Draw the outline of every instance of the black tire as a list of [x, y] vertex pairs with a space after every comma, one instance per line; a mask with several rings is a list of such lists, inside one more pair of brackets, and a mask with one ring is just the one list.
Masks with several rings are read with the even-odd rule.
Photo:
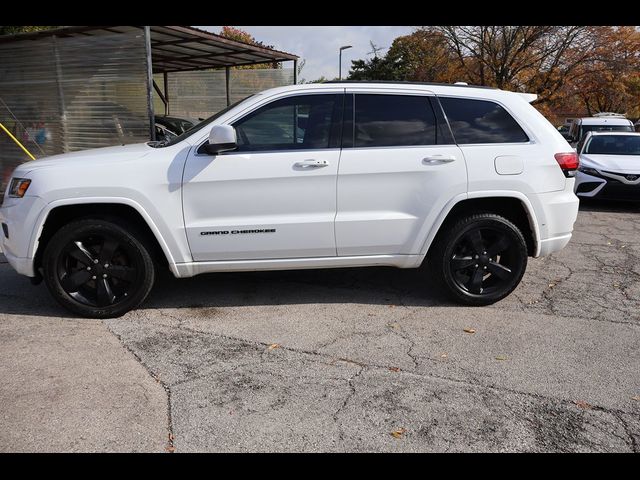
[[145, 299], [153, 286], [155, 278], [155, 268], [148, 249], [143, 242], [143, 236], [130, 227], [126, 227], [104, 219], [82, 219], [67, 224], [54, 234], [45, 248], [42, 263], [45, 283], [52, 295], [62, 306], [79, 315], [91, 318], [112, 318], [121, 316], [140, 305]]
[[450, 297], [461, 303], [476, 306], [490, 305], [506, 297], [518, 286], [525, 272], [528, 258], [526, 242], [519, 228], [504, 217], [489, 213], [478, 213], [464, 217], [445, 227], [438, 235], [434, 245], [430, 250], [428, 264], [430, 271], [434, 278]]

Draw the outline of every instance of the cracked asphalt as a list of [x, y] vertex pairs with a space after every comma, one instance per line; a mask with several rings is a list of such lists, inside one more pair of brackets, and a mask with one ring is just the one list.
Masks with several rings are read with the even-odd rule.
[[640, 205], [582, 204], [571, 243], [562, 251], [547, 258], [531, 259], [522, 283], [512, 295], [491, 307], [473, 308], [454, 305], [435, 291], [423, 271], [382, 268], [211, 274], [181, 281], [164, 274], [143, 308], [118, 319], [99, 321], [72, 318], [50, 298], [44, 286], [33, 287], [5, 264], [0, 264], [0, 402], [0, 451], [411, 451], [638, 452], [640, 445]]

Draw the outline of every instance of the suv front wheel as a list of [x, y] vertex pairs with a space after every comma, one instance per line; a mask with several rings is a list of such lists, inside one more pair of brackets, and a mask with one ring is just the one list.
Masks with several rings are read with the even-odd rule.
[[431, 253], [429, 263], [432, 273], [454, 300], [470, 305], [488, 305], [496, 302], [507, 296], [517, 287], [523, 276], [526, 268], [528, 257], [526, 242], [518, 227], [504, 217], [489, 213], [480, 213], [461, 218], [439, 236]]
[[153, 285], [155, 274], [153, 261], [148, 250], [141, 241], [142, 235], [136, 234], [134, 228], [127, 228], [103, 219], [82, 219], [70, 223], [56, 232], [46, 246], [43, 257], [44, 280], [53, 297], [64, 307], [82, 316], [94, 318], [108, 318], [117, 317], [138, 306], [148, 295]]

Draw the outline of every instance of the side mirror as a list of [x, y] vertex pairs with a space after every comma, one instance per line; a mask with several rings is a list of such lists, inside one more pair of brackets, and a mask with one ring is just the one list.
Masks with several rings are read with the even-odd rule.
[[211, 128], [208, 142], [205, 146], [205, 151], [210, 154], [216, 154], [227, 151], [234, 150], [237, 146], [237, 138], [235, 128], [229, 125], [216, 125]]

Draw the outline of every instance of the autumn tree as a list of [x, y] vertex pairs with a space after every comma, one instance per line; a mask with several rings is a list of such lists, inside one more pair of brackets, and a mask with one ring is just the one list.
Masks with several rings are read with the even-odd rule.
[[401, 36], [394, 40], [386, 55], [387, 62], [393, 65], [399, 72], [398, 79], [410, 81], [453, 83], [459, 79], [460, 72], [452, 52], [448, 47], [446, 40], [440, 32], [420, 29], [409, 35]]
[[503, 89], [538, 93], [538, 103], [549, 102], [580, 65], [591, 58], [598, 43], [597, 27], [579, 26], [438, 26], [436, 27], [423, 27], [424, 30], [442, 33], [452, 51], [465, 81], [476, 84], [493, 86]]
[[[266, 45], [262, 42], [258, 41], [249, 33], [243, 30], [230, 26], [223, 26], [220, 35], [227, 38], [249, 44], [271, 49], [275, 48], [271, 45]], [[281, 68], [281, 64], [278, 62], [273, 62], [269, 63], [263, 63], [259, 64], [238, 66], [232, 68], [241, 69], [276, 69]]]
[[640, 32], [633, 27], [621, 26], [623, 27], [599, 27], [597, 31], [598, 43], [591, 58], [580, 65], [572, 78], [568, 81], [563, 90], [564, 96], [578, 100], [590, 115], [599, 112], [614, 112], [623, 113], [633, 117], [640, 116]]

